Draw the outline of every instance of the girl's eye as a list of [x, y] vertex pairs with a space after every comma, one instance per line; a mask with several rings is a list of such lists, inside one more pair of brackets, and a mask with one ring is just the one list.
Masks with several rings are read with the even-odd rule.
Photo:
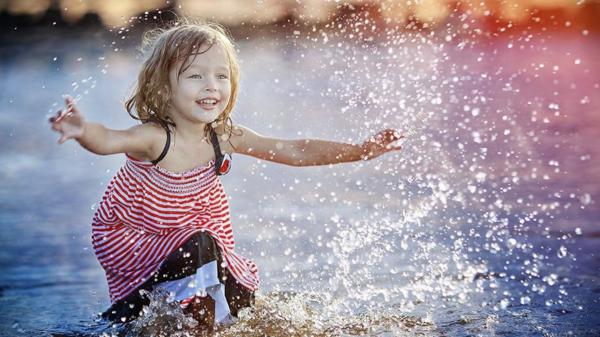
[[197, 74], [192, 74], [194, 75], [190, 75], [189, 78], [194, 79], [200, 79], [201, 77], [201, 75]]
[[217, 78], [221, 79], [225, 79], [229, 78], [225, 75], [221, 74], [217, 76], [219, 77]]

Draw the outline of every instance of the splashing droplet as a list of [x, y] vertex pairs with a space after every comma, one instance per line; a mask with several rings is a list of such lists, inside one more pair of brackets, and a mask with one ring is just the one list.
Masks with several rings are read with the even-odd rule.
[[557, 256], [560, 258], [562, 258], [566, 257], [567, 253], [567, 248], [561, 245], [557, 252]]

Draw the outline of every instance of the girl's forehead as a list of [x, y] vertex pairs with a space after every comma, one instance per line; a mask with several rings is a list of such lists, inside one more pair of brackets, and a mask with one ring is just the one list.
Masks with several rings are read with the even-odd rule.
[[220, 43], [216, 42], [211, 46], [201, 46], [188, 55], [186, 60], [183, 61], [190, 67], [218, 67], [229, 68], [230, 64], [229, 57], [224, 47], [222, 47]]

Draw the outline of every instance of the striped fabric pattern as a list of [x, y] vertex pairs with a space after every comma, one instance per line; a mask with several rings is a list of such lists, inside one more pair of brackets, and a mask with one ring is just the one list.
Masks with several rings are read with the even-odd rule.
[[259, 281], [257, 268], [254, 262], [234, 253], [235, 244], [231, 225], [228, 200], [221, 183], [214, 170], [214, 159], [204, 165], [182, 173], [173, 173], [151, 163], [127, 156], [125, 164], [110, 181], [92, 221], [92, 242], [95, 253], [106, 274], [111, 299], [113, 303], [123, 298], [142, 284], [157, 271], [162, 261], [196, 232], [204, 231], [212, 237], [222, 254], [224, 263], [230, 272], [240, 284], [251, 290], [258, 289]]

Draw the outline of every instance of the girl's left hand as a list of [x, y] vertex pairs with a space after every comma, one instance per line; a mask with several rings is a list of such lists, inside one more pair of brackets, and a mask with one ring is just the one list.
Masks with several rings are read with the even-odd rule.
[[396, 151], [400, 150], [403, 146], [397, 144], [393, 146], [393, 143], [405, 137], [401, 133], [396, 130], [392, 129], [387, 129], [382, 131], [381, 131], [364, 142], [361, 147], [362, 151], [362, 156], [363, 160], [370, 160], [375, 158], [385, 153], [392, 151]]

